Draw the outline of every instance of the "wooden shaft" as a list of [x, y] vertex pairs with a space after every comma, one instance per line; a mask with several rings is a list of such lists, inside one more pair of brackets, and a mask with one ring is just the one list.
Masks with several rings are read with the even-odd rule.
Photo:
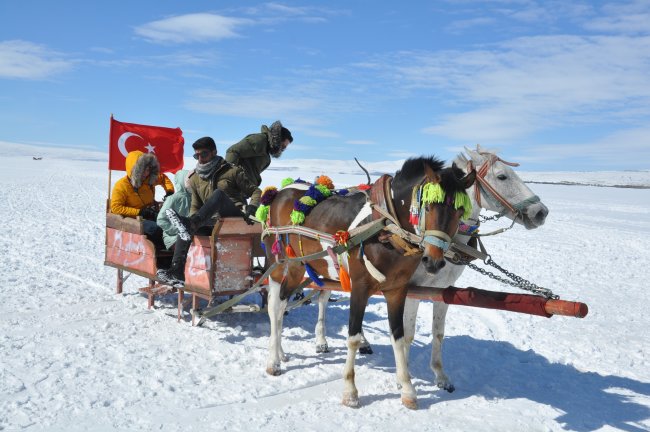
[[[408, 297], [413, 299], [437, 301], [452, 304], [500, 310], [549, 317], [555, 315], [583, 318], [588, 314], [588, 307], [585, 303], [562, 300], [554, 300], [535, 295], [488, 291], [472, 287], [464, 288], [449, 287], [445, 288], [440, 288], [417, 286], [409, 286]], [[337, 291], [342, 291], [341, 285], [337, 281], [325, 280], [321, 288], [312, 283], [309, 287], [313, 289]]]

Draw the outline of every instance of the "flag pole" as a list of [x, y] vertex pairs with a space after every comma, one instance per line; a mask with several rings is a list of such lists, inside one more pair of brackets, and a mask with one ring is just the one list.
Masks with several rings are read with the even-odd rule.
[[109, 131], [109, 150], [108, 171], [108, 199], [110, 202], [111, 194], [111, 176], [112, 172], [110, 168], [110, 149], [112, 132], [113, 118], [113, 113], [111, 113]]

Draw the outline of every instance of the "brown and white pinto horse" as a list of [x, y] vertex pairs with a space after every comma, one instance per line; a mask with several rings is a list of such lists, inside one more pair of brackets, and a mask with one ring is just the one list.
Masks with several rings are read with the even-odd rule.
[[[456, 167], [443, 168], [444, 163], [430, 156], [407, 160], [395, 175], [389, 193], [384, 196], [389, 208], [394, 208], [393, 218], [403, 230], [415, 234], [416, 229], [420, 230], [419, 253], [408, 255], [382, 238], [387, 236], [376, 235], [349, 250], [346, 259], [341, 263], [347, 268], [351, 284], [351, 296], [348, 338], [348, 352], [344, 372], [345, 387], [342, 404], [353, 407], [359, 406], [358, 392], [354, 380], [354, 362], [361, 339], [362, 323], [368, 299], [375, 292], [382, 291], [386, 299], [391, 338], [395, 357], [398, 383], [401, 388], [403, 405], [413, 409], [417, 407], [416, 393], [410, 379], [406, 357], [403, 320], [404, 306], [407, 292], [406, 284], [421, 262], [429, 273], [437, 273], [445, 264], [444, 253], [452, 236], [456, 233], [464, 208], [458, 207], [459, 197], [467, 196], [465, 190], [473, 184], [476, 172], [466, 174]], [[280, 361], [287, 361], [281, 345], [281, 335], [284, 313], [289, 295], [304, 280], [305, 266], [299, 261], [291, 261], [279, 266], [271, 274], [269, 279], [268, 308], [271, 327], [267, 373], [278, 376], [281, 372]], [[304, 220], [305, 227], [333, 235], [339, 231], [348, 231], [382, 216], [372, 210], [375, 205], [368, 201], [365, 194], [358, 193], [344, 196], [334, 195], [318, 204]], [[304, 195], [304, 190], [285, 188], [279, 192], [270, 206], [269, 214], [270, 233], [275, 227], [291, 225], [290, 215], [295, 201]], [[423, 204], [420, 210], [420, 226], [415, 228], [410, 221], [412, 195], [423, 185], [437, 187], [446, 199]], [[323, 251], [326, 245], [317, 240], [291, 234], [281, 239], [290, 244], [293, 250], [304, 256]], [[333, 260], [327, 257], [309, 262], [318, 274], [330, 279], [339, 280]], [[273, 252], [274, 235], [264, 238], [269, 263], [276, 259]]]

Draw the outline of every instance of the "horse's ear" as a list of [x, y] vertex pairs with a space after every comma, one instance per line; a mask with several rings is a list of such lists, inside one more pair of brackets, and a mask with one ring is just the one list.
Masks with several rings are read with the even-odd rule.
[[428, 164], [424, 164], [424, 168], [425, 178], [430, 182], [435, 183], [439, 183], [441, 179], [441, 178], [438, 172], [434, 171]]
[[468, 189], [475, 182], [476, 178], [476, 170], [473, 169], [473, 170], [462, 178], [460, 179], [460, 183], [464, 189]]

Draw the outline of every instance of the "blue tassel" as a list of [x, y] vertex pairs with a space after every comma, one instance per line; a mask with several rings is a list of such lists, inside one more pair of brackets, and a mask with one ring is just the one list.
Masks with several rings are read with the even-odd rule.
[[262, 250], [263, 250], [266, 255], [266, 247], [264, 242], [260, 242]]
[[305, 263], [305, 268], [306, 272], [311, 280], [318, 286], [321, 287], [324, 285], [323, 281], [319, 278], [317, 273], [315, 271], [309, 264]]

